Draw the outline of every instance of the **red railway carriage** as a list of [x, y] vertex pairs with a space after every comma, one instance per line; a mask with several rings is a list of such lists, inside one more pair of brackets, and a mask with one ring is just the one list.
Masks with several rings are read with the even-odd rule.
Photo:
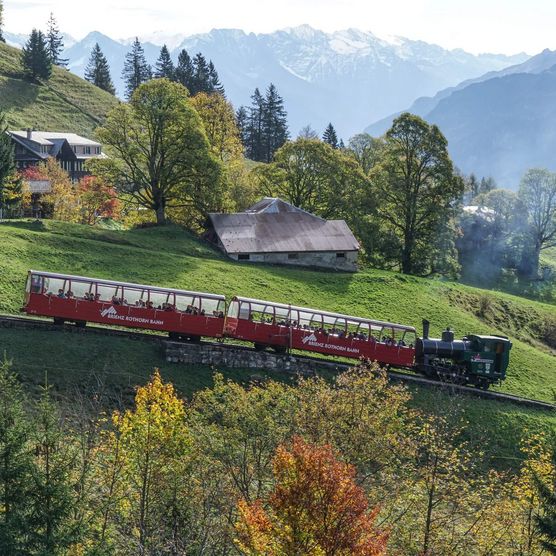
[[27, 280], [25, 305], [22, 310], [29, 314], [51, 317], [58, 323], [69, 321], [84, 326], [86, 322], [92, 322], [169, 332], [172, 337], [180, 338], [197, 339], [202, 336], [215, 337], [222, 337], [225, 317], [225, 297], [220, 295], [187, 291], [99, 279], [37, 271], [29, 271]]
[[224, 332], [228, 336], [252, 342], [260, 349], [269, 346], [278, 351], [289, 349], [307, 350], [324, 354], [353, 358], [363, 358], [401, 367], [412, 367], [414, 363], [415, 328], [398, 324], [355, 317], [334, 313], [241, 297], [234, 297], [229, 305]]

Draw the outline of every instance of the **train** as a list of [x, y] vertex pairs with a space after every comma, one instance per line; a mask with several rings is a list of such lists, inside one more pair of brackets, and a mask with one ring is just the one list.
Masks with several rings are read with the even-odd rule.
[[166, 332], [172, 340], [197, 342], [203, 338], [240, 340], [251, 343], [258, 350], [272, 349], [278, 353], [297, 351], [317, 353], [323, 355], [378, 362], [381, 366], [410, 370], [436, 380], [474, 386], [484, 389], [505, 379], [512, 343], [506, 336], [470, 334], [456, 341], [453, 331], [446, 329], [440, 338], [429, 338], [430, 323], [423, 319], [423, 332], [420, 337], [413, 326], [251, 298], [235, 296], [228, 301], [225, 295], [183, 290], [42, 271], [29, 270], [27, 278], [24, 304], [21, 310], [29, 315], [52, 318], [55, 324], [73, 323], [81, 328], [89, 322]]

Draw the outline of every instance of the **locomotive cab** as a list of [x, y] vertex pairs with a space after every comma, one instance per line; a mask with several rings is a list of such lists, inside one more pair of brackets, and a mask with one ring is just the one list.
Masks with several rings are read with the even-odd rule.
[[509, 362], [509, 353], [512, 345], [508, 337], [498, 336], [470, 335], [466, 339], [470, 342], [469, 349], [465, 351], [463, 360], [467, 363], [470, 375], [477, 377], [481, 377], [491, 383], [500, 381], [505, 379], [507, 369]]

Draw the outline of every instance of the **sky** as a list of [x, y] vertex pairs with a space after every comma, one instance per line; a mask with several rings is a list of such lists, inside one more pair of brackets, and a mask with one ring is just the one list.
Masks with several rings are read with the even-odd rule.
[[270, 32], [281, 28], [305, 24], [328, 32], [352, 27], [373, 33], [381, 37], [396, 35], [438, 44], [446, 48], [462, 48], [473, 53], [489, 52], [511, 54], [522, 52], [534, 54], [546, 48], [556, 49], [556, 0], [265, 0], [212, 0], [208, 2], [185, 0], [95, 0], [86, 2], [77, 0], [4, 0], [5, 31], [28, 34], [32, 27], [45, 28], [49, 13], [53, 11], [61, 30], [79, 39], [91, 31], [100, 31], [114, 38], [143, 37], [159, 31], [168, 34], [193, 34], [207, 32], [214, 28], [236, 28], [251, 32]]

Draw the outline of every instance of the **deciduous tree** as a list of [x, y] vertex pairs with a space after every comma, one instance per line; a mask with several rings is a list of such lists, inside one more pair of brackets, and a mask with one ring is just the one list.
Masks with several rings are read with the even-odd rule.
[[9, 185], [9, 182], [12, 177], [15, 170], [14, 148], [12, 140], [6, 131], [8, 131], [4, 113], [0, 111], [0, 210], [5, 208], [7, 189]]
[[340, 461], [329, 445], [319, 446], [308, 444], [299, 437], [294, 437], [291, 447], [283, 445], [278, 447], [273, 463], [275, 486], [267, 501], [268, 509], [264, 508], [260, 501], [249, 503], [243, 499], [239, 504], [239, 519], [236, 525], [237, 544], [242, 553], [250, 555], [266, 554], [270, 556], [286, 554], [324, 554], [330, 556], [376, 556], [385, 554], [388, 533], [379, 529], [375, 524], [378, 508], [369, 511], [365, 494], [355, 481], [355, 467]]
[[378, 210], [379, 217], [398, 239], [396, 250], [400, 270], [407, 274], [420, 274], [438, 271], [452, 273], [456, 249], [453, 245], [455, 233], [450, 224], [457, 213], [459, 200], [463, 194], [464, 182], [455, 172], [447, 150], [447, 141], [438, 128], [411, 114], [405, 113], [396, 119], [386, 134], [386, 144], [384, 158], [373, 175], [373, 182], [377, 188]]
[[[210, 152], [210, 147], [199, 116], [189, 100], [187, 90], [179, 84], [163, 79], [159, 79], [142, 85], [133, 95], [129, 103], [120, 105], [111, 111], [103, 127], [97, 131], [102, 142], [111, 148], [112, 158], [108, 163], [110, 180], [120, 191], [131, 195], [136, 203], [155, 212], [158, 224], [165, 223], [167, 209], [173, 207], [187, 207], [192, 219], [202, 218], [208, 210], [219, 208], [223, 193], [221, 189], [220, 166]], [[185, 223], [193, 226], [193, 221]]]
[[231, 104], [221, 95], [216, 93], [209, 94], [205, 93], [199, 93], [191, 99], [192, 104], [199, 114], [203, 123], [213, 153], [222, 161], [227, 161], [240, 157], [243, 150], [233, 108]]
[[96, 176], [86, 176], [80, 180], [77, 189], [77, 194], [79, 198], [79, 202], [81, 214], [81, 222], [85, 224], [93, 225], [97, 223], [100, 218], [115, 218], [119, 212], [120, 204], [115, 189], [101, 178]]
[[530, 278], [538, 277], [540, 255], [542, 250], [556, 245], [556, 176], [545, 169], [530, 169], [521, 180], [518, 196], [528, 211], [529, 225], [530, 249], [525, 252], [521, 270]]

